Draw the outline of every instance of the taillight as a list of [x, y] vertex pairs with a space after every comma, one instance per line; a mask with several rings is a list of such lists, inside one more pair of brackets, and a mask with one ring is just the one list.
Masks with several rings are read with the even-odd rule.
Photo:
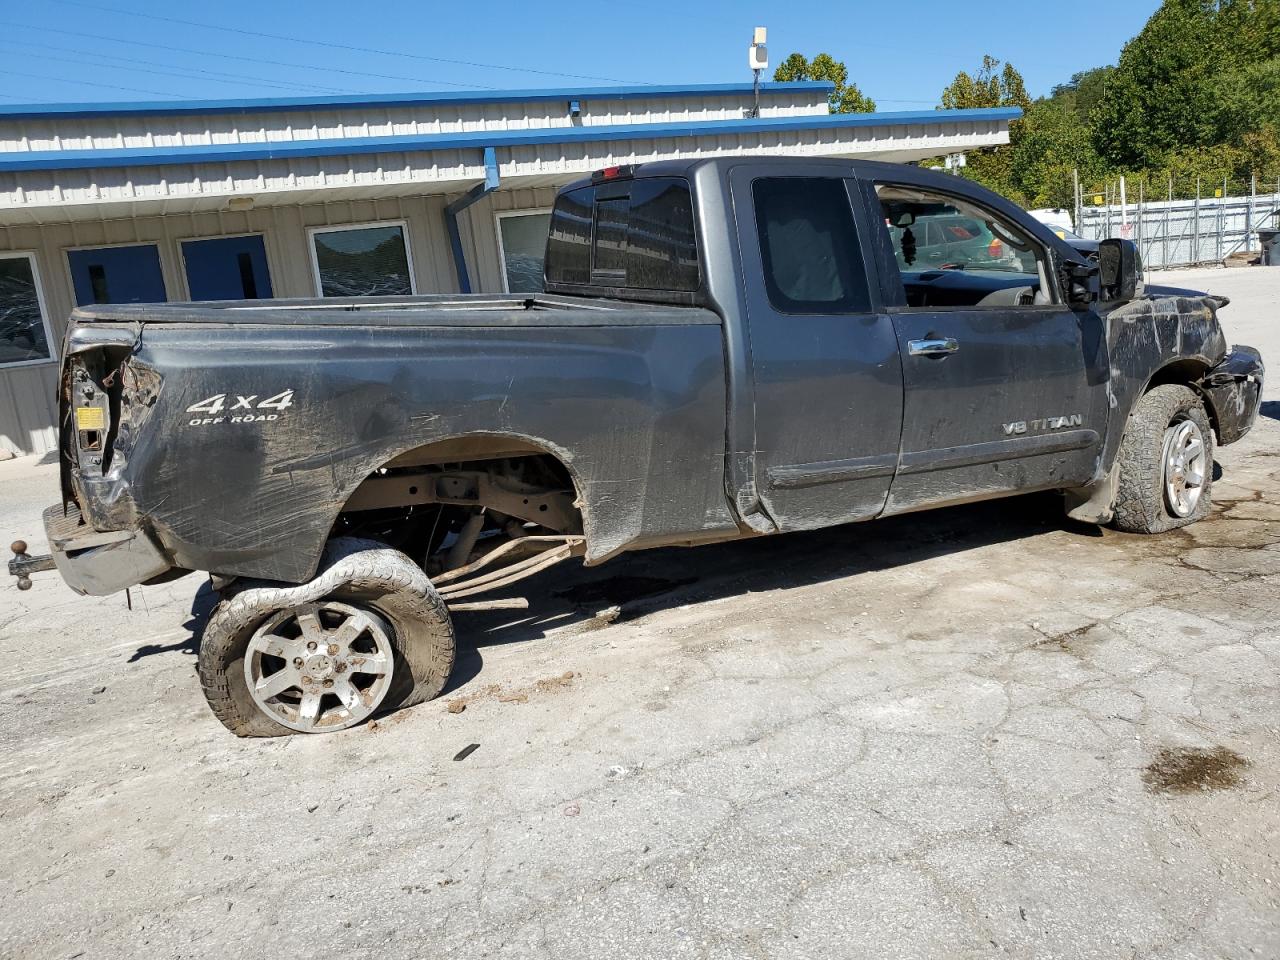
[[1002, 259], [1004, 256], [1004, 247], [1002, 242], [997, 238], [993, 238], [987, 249], [987, 252], [990, 259]]
[[636, 169], [636, 165], [614, 165], [592, 172], [591, 179], [593, 183], [632, 177]]

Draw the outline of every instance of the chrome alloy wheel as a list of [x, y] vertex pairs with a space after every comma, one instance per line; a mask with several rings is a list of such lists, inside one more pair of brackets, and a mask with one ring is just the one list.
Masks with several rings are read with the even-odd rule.
[[250, 637], [244, 659], [244, 672], [248, 690], [255, 704], [274, 721], [299, 732], [328, 732], [352, 726], [371, 716], [385, 697], [391, 684], [394, 663], [390, 626], [375, 613], [338, 602], [326, 601], [284, 609], [267, 619]]
[[1163, 472], [1165, 499], [1169, 510], [1178, 517], [1187, 517], [1195, 510], [1202, 493], [1208, 468], [1205, 443], [1200, 428], [1192, 420], [1182, 420], [1171, 424], [1165, 433], [1163, 449]]

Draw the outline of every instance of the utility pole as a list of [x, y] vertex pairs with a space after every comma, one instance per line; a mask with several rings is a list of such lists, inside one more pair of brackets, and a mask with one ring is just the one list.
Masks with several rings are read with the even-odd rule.
[[1073, 231], [1079, 233], [1083, 224], [1083, 215], [1081, 189], [1078, 168], [1073, 168], [1073, 192], [1074, 208], [1073, 212], [1074, 216]]

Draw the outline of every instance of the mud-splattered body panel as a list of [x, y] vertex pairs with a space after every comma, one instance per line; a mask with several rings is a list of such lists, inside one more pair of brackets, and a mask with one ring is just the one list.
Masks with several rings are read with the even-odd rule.
[[434, 441], [482, 433], [525, 440], [556, 455], [570, 469], [581, 497], [592, 559], [602, 557], [637, 541], [708, 529], [736, 530], [726, 502], [723, 475], [725, 394], [720, 327], [715, 316], [691, 310], [695, 322], [679, 325], [492, 327], [276, 327], [257, 325], [149, 324], [127, 366], [133, 383], [146, 378], [156, 393], [122, 413], [127, 426], [116, 461], [103, 479], [82, 475], [77, 483], [95, 525], [144, 524], [179, 567], [295, 581], [309, 576], [339, 510], [362, 480], [398, 455]]

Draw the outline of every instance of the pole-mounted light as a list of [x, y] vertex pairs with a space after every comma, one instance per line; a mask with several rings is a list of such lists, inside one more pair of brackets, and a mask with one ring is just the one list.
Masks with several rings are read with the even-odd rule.
[[749, 66], [754, 74], [754, 104], [751, 114], [752, 118], [758, 118], [760, 114], [759, 97], [760, 73], [768, 67], [767, 46], [767, 28], [760, 26], [754, 28], [752, 41], [749, 47]]

